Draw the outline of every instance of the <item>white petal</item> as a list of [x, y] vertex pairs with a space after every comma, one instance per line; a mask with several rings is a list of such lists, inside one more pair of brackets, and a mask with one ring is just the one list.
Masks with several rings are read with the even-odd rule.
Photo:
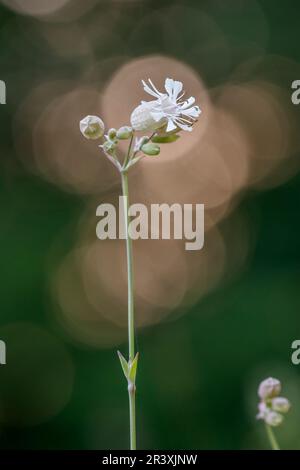
[[174, 79], [167, 78], [165, 81], [165, 88], [169, 96], [172, 100], [176, 102], [178, 95], [182, 90], [183, 86], [182, 82], [173, 80]]
[[187, 109], [181, 111], [182, 114], [189, 117], [195, 118], [199, 117], [199, 116], [201, 112], [199, 108], [200, 107], [195, 106], [194, 107]]
[[174, 123], [172, 119], [168, 119], [168, 124], [166, 130], [166, 132], [170, 132], [176, 129], [177, 127]]
[[183, 130], [190, 132], [192, 131], [192, 127], [189, 125], [182, 124], [181, 122], [177, 120], [176, 123], [178, 126], [179, 127]]
[[173, 92], [174, 80], [169, 78], [166, 78], [165, 83], [165, 88], [169, 96], [172, 97]]
[[142, 104], [152, 108], [152, 107], [158, 103], [158, 99], [155, 100], [147, 101], [142, 100], [141, 103]]
[[189, 107], [193, 104], [194, 104], [195, 100], [195, 98], [194, 97], [190, 97], [189, 99], [184, 102], [182, 102], [184, 103], [180, 105], [181, 107], [181, 109], [185, 109]]
[[152, 90], [148, 84], [143, 80], [142, 81], [143, 86], [145, 91], [152, 96], [156, 97], [154, 98], [159, 98], [161, 95], [161, 93], [157, 91], [150, 80], [149, 78], [149, 81], [151, 85], [154, 89]]
[[154, 85], [150, 78], [148, 78], [148, 80], [153, 89], [158, 95], [158, 96], [162, 96], [164, 94], [160, 92], [159, 92], [155, 86]]

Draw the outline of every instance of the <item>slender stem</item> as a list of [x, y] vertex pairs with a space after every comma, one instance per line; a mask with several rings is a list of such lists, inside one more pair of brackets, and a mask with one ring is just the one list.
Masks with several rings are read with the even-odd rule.
[[129, 145], [128, 150], [126, 156], [124, 160], [123, 167], [123, 169], [125, 169], [130, 158], [131, 154], [131, 149], [133, 141], [134, 135], [135, 134], [132, 134]]
[[132, 450], [136, 450], [136, 419], [135, 398], [135, 385], [133, 384], [129, 384], [128, 386], [129, 402], [130, 424], [130, 449]]
[[270, 425], [266, 424], [266, 430], [268, 437], [272, 450], [280, 450], [278, 443], [272, 428]]
[[134, 288], [133, 283], [133, 262], [132, 245], [132, 241], [129, 235], [129, 218], [128, 214], [129, 204], [128, 177], [127, 172], [121, 172], [122, 182], [122, 188], [124, 205], [125, 227], [126, 246], [127, 256], [127, 264], [128, 286], [128, 332], [129, 354], [129, 360], [133, 361], [135, 353], [134, 342], [134, 305], [133, 292]]
[[[122, 189], [124, 205], [125, 227], [127, 261], [128, 292], [128, 335], [129, 357], [129, 363], [133, 362], [135, 355], [135, 345], [134, 316], [134, 287], [133, 264], [132, 241], [129, 232], [129, 217], [128, 213], [129, 205], [128, 176], [127, 171], [121, 172], [122, 184]], [[136, 450], [136, 424], [135, 401], [135, 384], [128, 381], [129, 404], [130, 422], [130, 450]]]

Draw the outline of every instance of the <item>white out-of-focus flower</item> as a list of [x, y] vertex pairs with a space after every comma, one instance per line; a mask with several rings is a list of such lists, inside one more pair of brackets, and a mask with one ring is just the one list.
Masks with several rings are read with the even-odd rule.
[[283, 419], [283, 416], [279, 413], [275, 411], [269, 411], [266, 415], [264, 419], [267, 424], [274, 427], [278, 426], [282, 423]]
[[150, 79], [148, 79], [149, 84], [142, 80], [145, 91], [156, 99], [148, 102], [142, 101], [140, 105], [131, 113], [131, 124], [134, 130], [141, 131], [154, 131], [164, 126], [167, 133], [181, 129], [187, 131], [192, 131], [192, 125], [197, 119], [201, 112], [200, 108], [194, 105], [196, 99], [192, 96], [186, 100], [182, 101], [184, 95], [182, 82], [167, 78], [165, 81], [165, 88], [166, 92], [162, 93], [156, 88]]
[[283, 413], [287, 413], [289, 410], [291, 405], [290, 404], [289, 400], [283, 397], [276, 397], [272, 399], [272, 403], [271, 405], [273, 410], [277, 412]]
[[104, 123], [100, 117], [91, 115], [88, 115], [80, 121], [80, 130], [83, 135], [88, 139], [90, 139], [95, 140], [100, 138], [104, 135], [105, 127]]
[[266, 404], [265, 402], [260, 402], [258, 405], [258, 411], [259, 411], [256, 417], [258, 418], [256, 419], [265, 419], [266, 416], [269, 411], [269, 409]]
[[258, 394], [261, 399], [263, 400], [277, 396], [278, 396], [281, 390], [281, 385], [280, 381], [274, 378], [270, 377], [260, 383], [258, 390]]
[[281, 390], [281, 384], [279, 380], [271, 377], [261, 382], [258, 389], [258, 394], [260, 398], [260, 401], [258, 405], [258, 410], [257, 419], [263, 420], [267, 425], [272, 426], [279, 426], [282, 422], [284, 418], [283, 414], [288, 412], [290, 408], [290, 404], [289, 400], [284, 397], [280, 397], [278, 396]]

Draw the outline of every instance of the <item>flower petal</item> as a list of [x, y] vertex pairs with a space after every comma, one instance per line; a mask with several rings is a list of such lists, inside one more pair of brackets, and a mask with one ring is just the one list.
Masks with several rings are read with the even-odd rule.
[[201, 112], [200, 108], [198, 106], [194, 106], [194, 107], [187, 109], [181, 110], [181, 114], [185, 115], [186, 116], [194, 118], [198, 118]]
[[149, 78], [148, 80], [153, 89], [151, 89], [149, 85], [143, 80], [142, 81], [143, 86], [145, 91], [149, 94], [155, 97], [156, 98], [160, 98], [160, 97], [162, 94], [157, 90]]
[[165, 88], [169, 96], [172, 100], [176, 102], [178, 95], [182, 90], [183, 86], [182, 82], [173, 80], [174, 79], [168, 78], [165, 81]]
[[179, 121], [181, 120], [177, 120], [175, 121], [177, 125], [177, 126], [183, 130], [190, 132], [192, 131], [192, 127], [189, 125], [184, 124], [181, 122]]
[[166, 130], [166, 132], [170, 132], [176, 129], [177, 127], [174, 123], [172, 119], [168, 119], [168, 124]]
[[185, 101], [181, 104], [180, 102], [179, 104], [181, 108], [181, 109], [185, 109], [189, 107], [193, 104], [194, 104], [195, 100], [195, 98], [193, 97], [189, 97], [191, 98], [187, 98], [189, 99]]

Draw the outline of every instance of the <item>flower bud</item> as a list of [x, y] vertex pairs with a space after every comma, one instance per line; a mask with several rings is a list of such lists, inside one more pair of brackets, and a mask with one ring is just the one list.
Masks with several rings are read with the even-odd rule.
[[148, 136], [143, 136], [143, 137], [135, 139], [134, 148], [134, 152], [136, 152], [140, 151], [142, 146], [150, 140]]
[[116, 137], [117, 133], [116, 129], [113, 128], [109, 129], [108, 134], [109, 141], [110, 140], [114, 140]]
[[142, 145], [141, 150], [144, 154], [152, 156], [155, 156], [159, 154], [160, 152], [160, 146], [154, 143], [150, 142], [148, 143], [144, 143], [146, 144]]
[[123, 126], [118, 130], [116, 135], [118, 139], [123, 140], [125, 140], [131, 138], [133, 133], [132, 128], [128, 126]]
[[83, 135], [88, 139], [89, 139], [95, 140], [100, 138], [104, 135], [105, 126], [102, 120], [97, 116], [88, 115], [80, 121], [80, 130]]
[[281, 388], [281, 384], [279, 380], [270, 377], [270, 378], [263, 380], [259, 386], [258, 393], [259, 397], [264, 400], [275, 397], [280, 394]]
[[287, 413], [289, 410], [291, 405], [290, 404], [289, 400], [283, 397], [276, 397], [272, 399], [272, 409], [275, 411], [282, 413]]
[[109, 140], [108, 140], [100, 147], [102, 147], [104, 151], [111, 155], [113, 154], [117, 146], [117, 143]]
[[275, 427], [280, 425], [281, 424], [283, 420], [283, 416], [275, 411], [270, 411], [270, 412], [266, 414], [265, 419], [266, 424], [270, 425]]

